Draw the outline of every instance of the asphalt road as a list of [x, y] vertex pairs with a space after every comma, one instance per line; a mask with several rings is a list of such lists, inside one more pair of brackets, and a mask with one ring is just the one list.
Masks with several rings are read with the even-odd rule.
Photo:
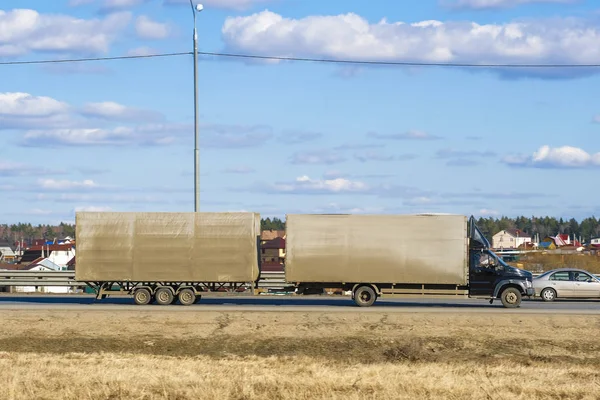
[[282, 296], [215, 295], [203, 296], [200, 303], [187, 307], [179, 305], [160, 306], [156, 305], [140, 306], [134, 304], [131, 298], [115, 297], [99, 300], [89, 295], [15, 295], [1, 294], [0, 299], [0, 310], [62, 310], [85, 311], [97, 310], [106, 311], [133, 311], [150, 310], [174, 312], [230, 311], [323, 312], [356, 312], [431, 313], [442, 312], [483, 313], [574, 314], [589, 314], [600, 315], [600, 301], [558, 301], [547, 303], [536, 300], [524, 300], [519, 309], [505, 309], [498, 300], [491, 305], [486, 300], [468, 299], [380, 299], [371, 307], [363, 308], [355, 306], [349, 297], [304, 296], [300, 297]]

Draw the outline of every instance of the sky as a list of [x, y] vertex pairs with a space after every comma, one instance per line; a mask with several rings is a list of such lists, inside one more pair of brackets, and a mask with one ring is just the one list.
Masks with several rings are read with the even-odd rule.
[[[254, 211], [270, 217], [296, 213], [357, 213], [380, 214], [451, 213], [489, 217], [545, 215], [579, 219], [599, 214], [600, 140], [600, 67], [513, 67], [517, 65], [600, 65], [600, 2], [589, 0], [437, 0], [408, 1], [308, 0], [203, 0], [204, 10], [197, 14], [199, 52], [337, 60], [486, 65], [497, 67], [385, 65], [254, 59], [199, 55], [200, 211]], [[0, 5], [0, 223], [44, 223], [73, 222], [77, 211], [189, 212], [194, 210], [194, 136], [193, 59], [192, 55], [45, 64], [9, 64], [17, 61], [81, 59], [190, 52], [193, 48], [193, 14], [188, 0], [3, 0]]]

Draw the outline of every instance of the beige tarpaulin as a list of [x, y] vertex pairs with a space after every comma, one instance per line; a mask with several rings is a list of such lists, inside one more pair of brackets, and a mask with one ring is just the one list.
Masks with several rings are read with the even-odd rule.
[[259, 272], [258, 244], [260, 233], [260, 215], [256, 213], [154, 213], [79, 212], [76, 216], [76, 279], [82, 281], [158, 281], [181, 282], [249, 282], [257, 279]]
[[286, 220], [286, 281], [291, 282], [368, 283], [404, 283], [465, 285], [468, 281], [468, 258], [467, 217], [454, 215], [287, 215]]

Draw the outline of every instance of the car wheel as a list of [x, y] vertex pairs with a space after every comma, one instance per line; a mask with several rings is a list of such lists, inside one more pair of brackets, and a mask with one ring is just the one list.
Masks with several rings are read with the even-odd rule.
[[541, 297], [543, 301], [550, 302], [555, 300], [557, 296], [556, 292], [554, 289], [550, 288], [546, 288], [541, 291], [540, 296]]

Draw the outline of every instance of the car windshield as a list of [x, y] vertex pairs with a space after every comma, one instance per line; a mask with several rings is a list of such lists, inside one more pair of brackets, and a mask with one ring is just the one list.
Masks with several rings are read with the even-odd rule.
[[548, 276], [551, 272], [552, 274], [552, 271], [547, 271], [543, 273], [536, 277], [536, 278], [540, 278]]

